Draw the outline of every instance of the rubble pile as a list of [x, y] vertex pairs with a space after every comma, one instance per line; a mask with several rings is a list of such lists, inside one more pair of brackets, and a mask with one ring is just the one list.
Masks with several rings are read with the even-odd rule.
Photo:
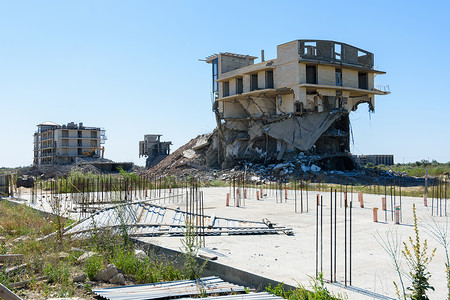
[[315, 182], [323, 182], [339, 184], [345, 182], [364, 185], [378, 182], [382, 183], [384, 179], [395, 177], [402, 177], [402, 182], [406, 185], [412, 185], [423, 184], [423, 179], [409, 177], [404, 174], [397, 174], [393, 172], [375, 169], [365, 168], [357, 168], [349, 170], [343, 166], [340, 171], [335, 156], [312, 155], [308, 155], [301, 153], [286, 161], [265, 163], [258, 160], [239, 160], [232, 168], [222, 169], [215, 163], [217, 161], [214, 156], [217, 156], [217, 151], [212, 151], [215, 136], [218, 131], [212, 133], [198, 136], [179, 148], [151, 169], [144, 173], [161, 176], [169, 175], [180, 177], [190, 175], [205, 181], [220, 180], [227, 180], [239, 173], [248, 173], [256, 181], [264, 181], [273, 180], [279, 177], [294, 177], [301, 178]]

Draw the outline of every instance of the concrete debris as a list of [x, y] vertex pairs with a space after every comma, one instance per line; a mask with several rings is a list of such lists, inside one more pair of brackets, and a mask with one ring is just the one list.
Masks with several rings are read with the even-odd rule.
[[189, 149], [184, 151], [183, 152], [183, 156], [188, 159], [190, 159], [194, 158], [196, 154], [195, 150], [191, 149]]
[[75, 275], [72, 279], [72, 280], [74, 283], [79, 282], [85, 282], [87, 278], [88, 277], [84, 274], [77, 274], [79, 275]]
[[97, 255], [97, 253], [89, 251], [84, 253], [79, 257], [78, 257], [77, 261], [79, 262], [83, 262], [84, 261], [88, 258], [93, 257], [91, 256]]
[[95, 280], [98, 281], [109, 282], [114, 283], [110, 281], [113, 280], [115, 280], [113, 281], [119, 280], [116, 275], [120, 274], [117, 268], [114, 264], [109, 264], [106, 268], [99, 271], [95, 276]]
[[135, 257], [139, 260], [141, 261], [145, 261], [143, 260], [148, 259], [148, 255], [145, 252], [145, 251], [139, 249], [135, 249], [134, 252]]

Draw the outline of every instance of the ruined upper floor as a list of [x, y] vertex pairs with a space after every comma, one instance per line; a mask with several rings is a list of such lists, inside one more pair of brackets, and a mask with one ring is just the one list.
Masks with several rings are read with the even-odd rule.
[[374, 69], [374, 55], [370, 52], [344, 43], [325, 40], [297, 40], [277, 46], [277, 58], [255, 63], [256, 57], [229, 53], [222, 53], [210, 56], [205, 60], [212, 65], [213, 95], [218, 112], [225, 118], [236, 116], [236, 110], [224, 103], [252, 97], [278, 98], [281, 106], [273, 114], [291, 113], [302, 111], [319, 111], [325, 109], [321, 103], [324, 97], [333, 97], [325, 101], [336, 103], [329, 108], [344, 108], [349, 111], [355, 109], [358, 104], [364, 102], [369, 103], [369, 108], [374, 109], [374, 96], [387, 93], [374, 88], [374, 75], [386, 73]]

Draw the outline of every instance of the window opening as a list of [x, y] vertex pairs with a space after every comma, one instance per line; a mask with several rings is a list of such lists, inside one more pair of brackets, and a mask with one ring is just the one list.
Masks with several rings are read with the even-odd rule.
[[250, 90], [253, 91], [258, 89], [258, 74], [252, 74], [251, 77], [251, 85]]
[[266, 72], [266, 88], [271, 89], [275, 88], [274, 87], [274, 84], [273, 71], [271, 70], [267, 71]]
[[306, 66], [306, 83], [313, 84], [317, 84], [317, 67], [315, 66]]
[[336, 69], [335, 74], [336, 87], [337, 86], [342, 86], [342, 69]]

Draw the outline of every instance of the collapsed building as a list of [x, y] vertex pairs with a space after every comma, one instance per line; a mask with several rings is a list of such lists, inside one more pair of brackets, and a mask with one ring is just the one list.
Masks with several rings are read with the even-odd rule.
[[374, 55], [367, 51], [344, 43], [326, 40], [297, 40], [277, 46], [277, 59], [264, 60], [264, 51], [261, 52], [261, 62], [255, 64], [256, 57], [230, 53], [219, 53], [206, 58], [206, 62], [212, 64], [213, 110], [216, 116], [217, 128], [211, 139], [206, 155], [207, 165], [225, 168], [231, 167], [240, 161], [254, 161], [265, 163], [288, 160], [301, 155], [314, 155], [323, 157], [323, 164], [330, 169], [352, 169], [354, 165], [350, 152], [350, 126], [349, 113], [356, 110], [361, 103], [367, 103], [370, 111], [374, 111], [375, 103], [375, 95], [384, 95], [390, 93], [374, 88], [374, 75], [386, 73], [374, 69]]
[[86, 127], [82, 123], [76, 124], [72, 121], [66, 125], [61, 125], [51, 122], [45, 122], [37, 125], [37, 130], [34, 134], [34, 156], [33, 165], [38, 166], [42, 165], [69, 164], [77, 162], [79, 158], [87, 159], [85, 158], [99, 159], [104, 157], [104, 144], [106, 140], [105, 130], [98, 127]]
[[149, 168], [154, 166], [170, 154], [170, 146], [173, 143], [169, 141], [165, 142], [161, 141], [161, 136], [163, 135], [157, 134], [148, 134], [144, 136], [144, 140], [139, 142], [139, 157], [146, 156], [146, 167]]

